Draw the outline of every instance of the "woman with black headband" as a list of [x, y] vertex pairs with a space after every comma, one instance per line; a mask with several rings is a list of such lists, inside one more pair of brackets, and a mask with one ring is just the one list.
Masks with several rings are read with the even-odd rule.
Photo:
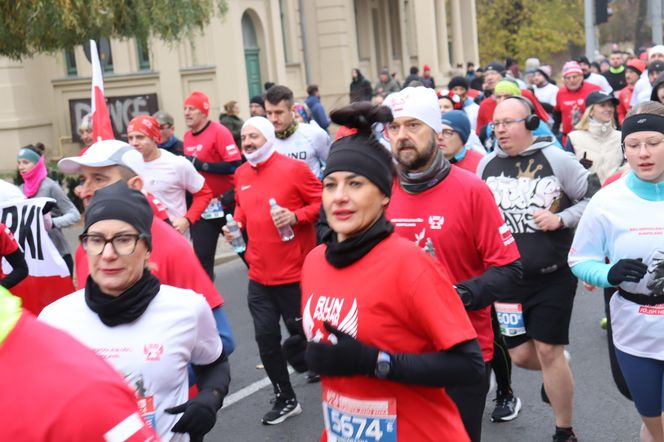
[[[458, 410], [445, 391], [446, 386], [474, 384], [482, 380], [484, 365], [476, 335], [459, 298], [445, 273], [434, 260], [413, 243], [393, 233], [394, 227], [383, 215], [392, 193], [393, 165], [392, 157], [371, 133], [372, 124], [392, 122], [391, 111], [385, 107], [373, 107], [368, 103], [356, 103], [331, 113], [332, 122], [359, 130], [356, 134], [339, 139], [332, 146], [324, 173], [322, 203], [331, 230], [323, 236], [323, 244], [312, 251], [305, 261], [302, 274], [302, 323], [307, 341], [304, 361], [296, 360], [294, 351], [288, 352], [290, 361], [300, 370], [308, 368], [321, 375], [325, 428], [322, 440], [371, 440], [468, 441]], [[286, 346], [293, 348], [298, 337], [292, 337]]]
[[[152, 247], [151, 228], [153, 214], [147, 199], [138, 191], [130, 189], [121, 181], [96, 191], [86, 211], [84, 231], [80, 239], [88, 258], [90, 272], [84, 288], [49, 305], [40, 314], [39, 319], [67, 332], [95, 351], [124, 375], [126, 381], [135, 392], [143, 417], [157, 432], [162, 441], [200, 440], [214, 425], [230, 380], [228, 364], [212, 314], [204, 298], [193, 292], [164, 285], [146, 268]], [[199, 388], [199, 394], [188, 401], [188, 379], [187, 366], [191, 362]]]
[[[593, 285], [618, 289], [610, 301], [610, 321], [617, 360], [637, 409], [645, 425], [655, 441], [664, 441], [663, 417], [664, 407], [663, 381], [664, 377], [664, 292], [664, 106], [651, 107], [647, 113], [637, 111], [624, 120], [621, 133], [623, 151], [631, 170], [619, 180], [599, 191], [590, 201], [579, 223], [569, 257], [569, 263], [575, 276]], [[604, 263], [607, 256], [610, 263]]]

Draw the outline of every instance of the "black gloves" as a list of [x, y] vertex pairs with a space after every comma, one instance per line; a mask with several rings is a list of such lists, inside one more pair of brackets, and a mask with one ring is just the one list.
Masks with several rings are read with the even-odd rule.
[[221, 397], [210, 390], [202, 390], [192, 399], [182, 404], [166, 409], [165, 413], [174, 414], [184, 413], [171, 430], [173, 433], [189, 433], [192, 440], [199, 440], [215, 426], [217, 411], [221, 408], [223, 401]]
[[374, 375], [379, 349], [362, 343], [349, 335], [338, 330], [327, 322], [324, 323], [326, 330], [337, 337], [338, 341], [336, 345], [308, 342], [305, 357], [309, 369], [320, 375], [331, 376]]
[[308, 370], [305, 354], [307, 347], [307, 341], [305, 337], [299, 334], [295, 334], [287, 338], [284, 342], [282, 346], [285, 356], [288, 362], [297, 372], [302, 373]]
[[590, 169], [593, 165], [594, 164], [592, 160], [588, 159], [587, 158], [587, 152], [585, 152], [584, 151], [583, 158], [579, 160], [580, 164], [586, 169]]
[[616, 286], [623, 282], [632, 282], [637, 283], [643, 278], [647, 271], [648, 266], [642, 262], [641, 258], [636, 259], [622, 259], [618, 261], [610, 268], [607, 279], [611, 285]]

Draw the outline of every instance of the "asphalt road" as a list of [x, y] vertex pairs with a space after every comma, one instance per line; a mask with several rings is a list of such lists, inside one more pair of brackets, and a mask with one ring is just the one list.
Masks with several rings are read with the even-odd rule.
[[[306, 384], [303, 376], [298, 374], [291, 375], [295, 389], [304, 412], [277, 426], [265, 426], [260, 423], [262, 415], [270, 409], [271, 387], [253, 384], [265, 379], [265, 371], [255, 367], [260, 362], [253, 336], [253, 327], [246, 303], [247, 270], [239, 259], [216, 267], [216, 284], [226, 300], [225, 308], [233, 328], [238, 348], [230, 358], [232, 373], [231, 390], [216, 425], [205, 441], [280, 441], [299, 442], [318, 440], [323, 423], [319, 384]], [[615, 442], [638, 441], [640, 421], [632, 403], [623, 398], [615, 387], [609, 369], [606, 345], [606, 332], [599, 327], [599, 321], [604, 313], [601, 292], [589, 293], [579, 288], [572, 320], [570, 350], [575, 381], [574, 414], [574, 427], [580, 441]], [[483, 428], [483, 441], [492, 442], [532, 441], [550, 441], [555, 428], [551, 408], [541, 401], [539, 395], [541, 376], [538, 372], [529, 372], [515, 367], [513, 374], [513, 390], [522, 399], [523, 407], [517, 419], [509, 423], [491, 424], [489, 416], [493, 408], [493, 393], [489, 394]]]

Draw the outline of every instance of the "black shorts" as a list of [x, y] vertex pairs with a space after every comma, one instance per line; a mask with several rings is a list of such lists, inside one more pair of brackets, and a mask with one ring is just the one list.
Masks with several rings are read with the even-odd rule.
[[526, 333], [516, 336], [504, 336], [508, 348], [513, 348], [533, 339], [549, 344], [560, 345], [567, 345], [569, 341], [569, 328], [574, 300], [577, 287], [577, 279], [572, 273], [568, 266], [551, 273], [534, 276], [526, 276], [518, 283], [518, 287], [511, 302], [518, 302], [522, 304], [523, 312], [523, 317]]

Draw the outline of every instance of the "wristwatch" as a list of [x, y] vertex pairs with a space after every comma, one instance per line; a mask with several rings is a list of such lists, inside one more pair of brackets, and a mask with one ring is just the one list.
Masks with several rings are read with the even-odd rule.
[[380, 379], [387, 379], [390, 373], [391, 369], [391, 355], [385, 352], [381, 351], [378, 354], [376, 366], [375, 371], [375, 376]]

